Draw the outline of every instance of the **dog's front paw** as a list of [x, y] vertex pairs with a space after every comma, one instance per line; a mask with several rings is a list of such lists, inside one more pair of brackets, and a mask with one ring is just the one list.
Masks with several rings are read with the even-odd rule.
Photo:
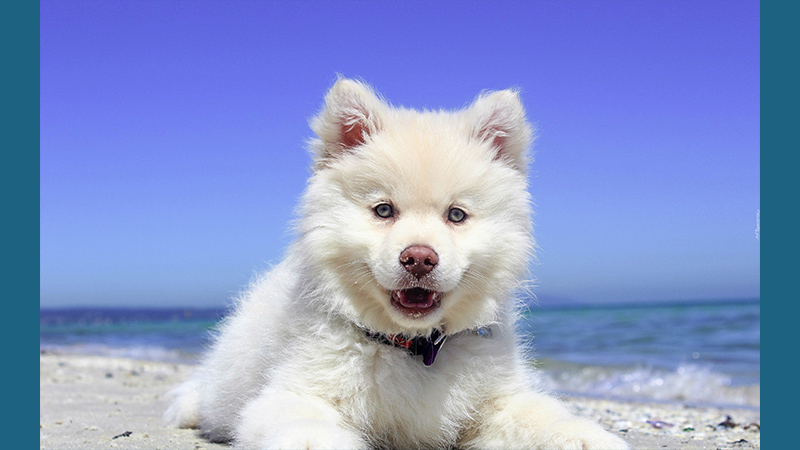
[[330, 423], [316, 420], [298, 420], [286, 424], [266, 435], [253, 436], [253, 440], [241, 435], [237, 443], [241, 448], [268, 450], [354, 450], [367, 448], [361, 438], [356, 434]]
[[630, 448], [624, 440], [605, 430], [596, 423], [580, 418], [571, 417], [559, 420], [548, 426], [546, 431], [550, 434], [543, 448], [570, 450], [627, 450]]

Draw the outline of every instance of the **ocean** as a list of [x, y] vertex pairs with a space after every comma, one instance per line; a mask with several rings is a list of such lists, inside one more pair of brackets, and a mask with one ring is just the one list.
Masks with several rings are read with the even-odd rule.
[[[542, 384], [558, 393], [625, 400], [676, 403], [704, 406], [733, 406], [758, 409], [760, 405], [760, 304], [756, 299], [731, 302], [693, 302], [666, 304], [551, 307], [529, 306], [520, 319], [518, 326], [535, 358], [530, 363], [539, 369]], [[40, 351], [113, 356], [194, 364], [208, 343], [214, 326], [225, 314], [225, 309], [78, 309], [40, 309]]]

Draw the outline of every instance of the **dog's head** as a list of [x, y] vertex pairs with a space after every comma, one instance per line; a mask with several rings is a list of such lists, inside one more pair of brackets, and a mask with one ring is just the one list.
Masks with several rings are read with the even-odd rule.
[[458, 112], [423, 112], [391, 107], [360, 82], [340, 78], [327, 95], [323, 110], [311, 123], [317, 137], [311, 145], [315, 155], [314, 171], [301, 206], [299, 224], [300, 244], [324, 288], [327, 304], [365, 327], [385, 333], [427, 334], [434, 328], [445, 326], [450, 333], [492, 322], [524, 271], [533, 246], [526, 172], [526, 154], [533, 135], [517, 93], [509, 90], [481, 95], [472, 105]]

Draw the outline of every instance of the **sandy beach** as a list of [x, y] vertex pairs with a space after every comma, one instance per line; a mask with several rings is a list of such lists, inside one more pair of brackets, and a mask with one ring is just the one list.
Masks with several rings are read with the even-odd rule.
[[[189, 376], [193, 366], [118, 358], [45, 353], [40, 354], [40, 449], [222, 449], [230, 447], [205, 441], [196, 430], [183, 430], [167, 426], [161, 418], [166, 405], [165, 393]], [[707, 408], [679, 405], [613, 401], [571, 397], [564, 400], [576, 414], [600, 421], [607, 429], [617, 433], [637, 449], [760, 449], [760, 411], [736, 408]]]

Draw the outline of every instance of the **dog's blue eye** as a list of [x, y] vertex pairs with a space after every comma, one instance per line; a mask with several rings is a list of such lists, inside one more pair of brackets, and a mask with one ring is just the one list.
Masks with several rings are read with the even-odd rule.
[[390, 218], [394, 215], [392, 206], [386, 203], [378, 204], [374, 209], [376, 215], [382, 218]]
[[454, 223], [459, 223], [466, 219], [466, 213], [462, 210], [458, 208], [450, 208], [448, 215], [448, 220]]

